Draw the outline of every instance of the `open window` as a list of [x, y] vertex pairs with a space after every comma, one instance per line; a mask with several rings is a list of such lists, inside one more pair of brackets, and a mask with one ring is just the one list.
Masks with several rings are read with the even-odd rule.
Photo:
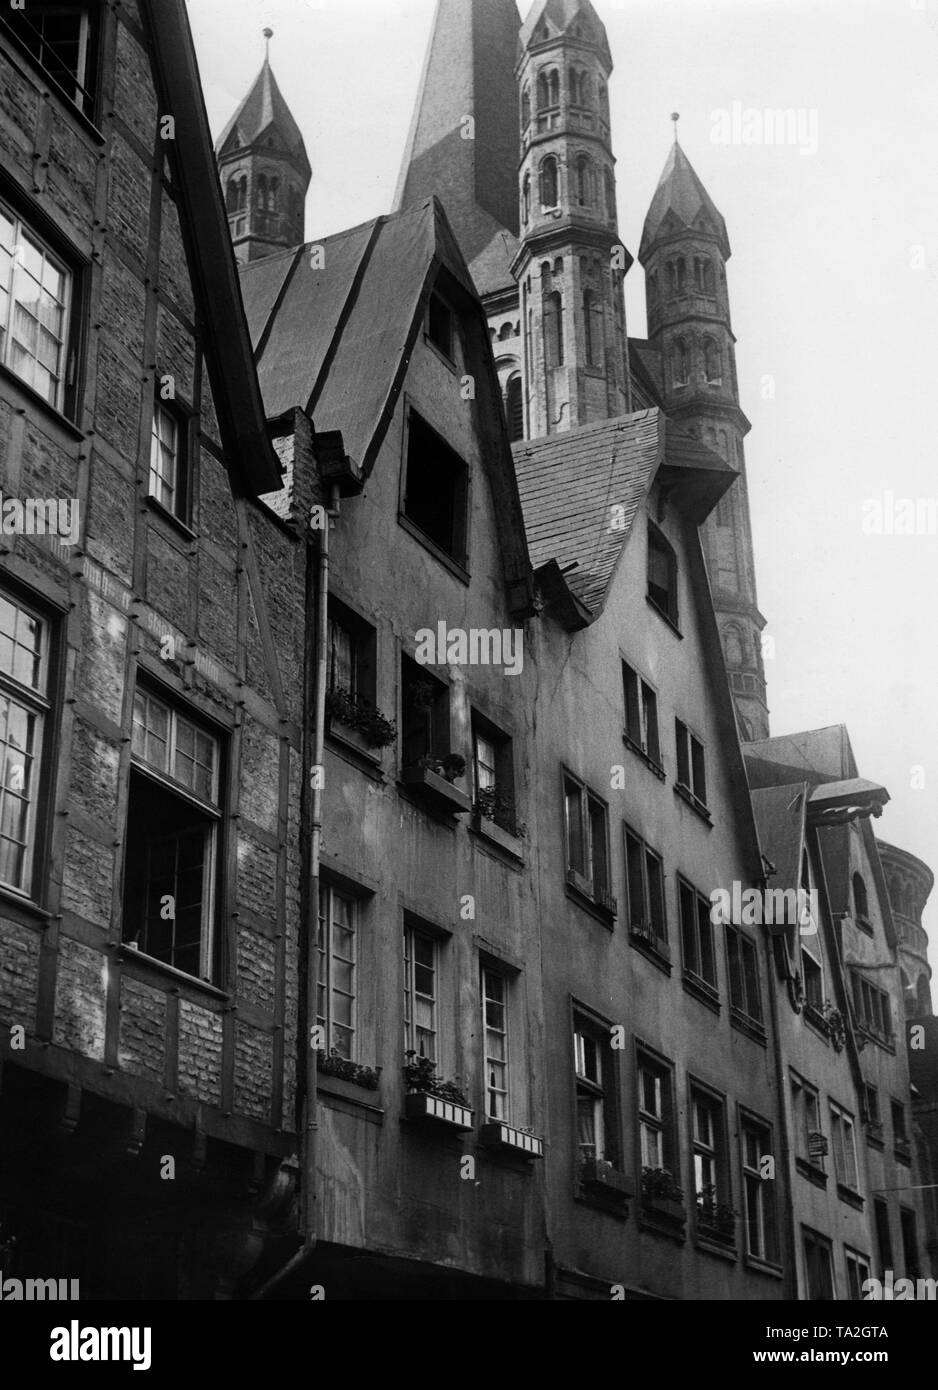
[[704, 984], [715, 995], [717, 988], [716, 963], [709, 901], [701, 894], [697, 892], [683, 879], [679, 879], [679, 894], [683, 957], [683, 967], [686, 979], [697, 985]]
[[624, 735], [626, 743], [646, 758], [657, 769], [661, 770], [661, 757], [658, 720], [657, 697], [651, 686], [639, 676], [629, 664], [623, 661], [622, 670], [626, 720]]
[[617, 903], [611, 892], [608, 828], [608, 808], [604, 802], [571, 774], [565, 773], [563, 778], [564, 798], [564, 821], [568, 885], [592, 900], [595, 905], [611, 916], [617, 913]]
[[648, 525], [648, 554], [647, 597], [658, 611], [676, 628], [678, 620], [677, 559], [673, 548], [658, 528], [652, 523]]
[[191, 457], [189, 417], [174, 405], [156, 398], [151, 429], [149, 481], [149, 494], [169, 513], [184, 524], [188, 525], [191, 513]]
[[221, 741], [211, 730], [142, 685], [135, 693], [130, 788], [125, 854], [123, 941], [151, 957], [195, 977], [211, 981], [217, 977], [216, 892], [221, 824]]
[[626, 868], [627, 913], [630, 935], [633, 941], [646, 944], [663, 955], [668, 956], [666, 908], [665, 903], [663, 864], [660, 856], [640, 839], [633, 831], [626, 827], [624, 832]]
[[27, 4], [18, 7], [4, 6], [4, 17], [21, 43], [32, 55], [68, 100], [87, 117], [94, 118], [97, 54], [98, 6], [94, 4], [47, 3], [43, 0], [28, 0]]
[[514, 771], [514, 756], [512, 740], [481, 714], [473, 711], [472, 720], [473, 751], [472, 768], [472, 786], [475, 812], [480, 826], [484, 828], [486, 823], [493, 823], [514, 837], [519, 834]]
[[403, 514], [432, 543], [461, 566], [466, 562], [468, 487], [468, 469], [464, 460], [428, 425], [413, 410], [409, 416]]

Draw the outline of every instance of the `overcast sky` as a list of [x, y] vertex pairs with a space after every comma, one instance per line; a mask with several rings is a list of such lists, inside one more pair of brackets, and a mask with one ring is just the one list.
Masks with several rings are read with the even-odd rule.
[[[773, 734], [845, 722], [862, 775], [885, 784], [893, 797], [875, 830], [938, 868], [938, 535], [865, 534], [863, 503], [938, 498], [934, 425], [938, 338], [938, 0], [595, 0], [617, 64], [611, 83], [614, 152], [617, 156], [620, 230], [633, 254], [671, 139], [670, 111], [678, 110], [682, 146], [725, 217], [734, 254], [728, 272], [742, 406], [753, 426], [746, 445], [760, 604], [777, 654], [766, 663]], [[303, 132], [314, 171], [306, 219], [310, 240], [390, 210], [434, 9], [434, 0], [188, 0], [210, 118], [216, 136], [261, 67], [264, 25], [275, 29], [270, 56], [278, 81]], [[718, 143], [717, 111], [734, 112], [789, 108], [802, 114], [801, 144]], [[630, 334], [645, 333], [643, 275], [636, 263], [627, 281]], [[938, 889], [925, 914], [938, 978]]]

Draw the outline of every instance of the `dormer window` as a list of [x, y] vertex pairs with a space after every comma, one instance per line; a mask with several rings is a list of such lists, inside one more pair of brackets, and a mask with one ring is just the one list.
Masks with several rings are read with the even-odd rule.
[[455, 325], [453, 312], [439, 293], [434, 290], [430, 300], [427, 319], [427, 335], [431, 343], [447, 358], [452, 361], [454, 356]]

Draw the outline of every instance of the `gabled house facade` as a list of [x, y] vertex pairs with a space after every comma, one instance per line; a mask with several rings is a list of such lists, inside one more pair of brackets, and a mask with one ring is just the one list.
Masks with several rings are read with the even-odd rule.
[[[185, 12], [178, 3], [128, 4], [8, 7], [0, 24], [0, 89], [4, 94], [0, 234], [4, 297], [0, 405], [5, 525], [0, 563], [4, 769], [0, 885], [0, 1061], [0, 1241], [7, 1276], [76, 1278], [83, 1298], [228, 1298], [290, 1209], [298, 1169], [296, 1032], [301, 840], [306, 543], [258, 499], [281, 486], [281, 466], [267, 433]], [[299, 444], [313, 458], [310, 429]]]

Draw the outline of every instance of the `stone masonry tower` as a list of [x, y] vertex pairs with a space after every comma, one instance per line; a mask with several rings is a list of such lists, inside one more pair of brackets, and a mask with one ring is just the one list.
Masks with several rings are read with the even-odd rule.
[[925, 863], [909, 852], [878, 839], [877, 844], [886, 879], [889, 899], [897, 932], [905, 1015], [910, 1018], [927, 1018], [933, 1014], [930, 988], [931, 968], [928, 959], [928, 935], [922, 924], [923, 911], [934, 884], [934, 875]]
[[679, 145], [675, 127], [675, 140], [645, 222], [639, 256], [646, 273], [649, 342], [661, 355], [666, 411], [738, 470], [740, 476], [702, 528], [701, 533], [729, 677], [743, 740], [757, 740], [770, 736], [761, 636], [765, 621], [758, 608], [743, 442], [750, 425], [740, 407], [725, 265], [731, 254], [725, 223]]
[[525, 436], [532, 439], [625, 414], [631, 409], [623, 281], [631, 261], [618, 237], [614, 161], [611, 145], [608, 82], [613, 65], [605, 29], [589, 0], [539, 0], [520, 31], [518, 69], [522, 145], [520, 171], [520, 249], [512, 267], [520, 287], [520, 314], [524, 346]]
[[[252, 261], [304, 242], [305, 200], [312, 174], [302, 135], [277, 85], [266, 54], [256, 81], [224, 130], [216, 146], [216, 155], [236, 257], [239, 262]], [[264, 30], [268, 46], [272, 31]]]

